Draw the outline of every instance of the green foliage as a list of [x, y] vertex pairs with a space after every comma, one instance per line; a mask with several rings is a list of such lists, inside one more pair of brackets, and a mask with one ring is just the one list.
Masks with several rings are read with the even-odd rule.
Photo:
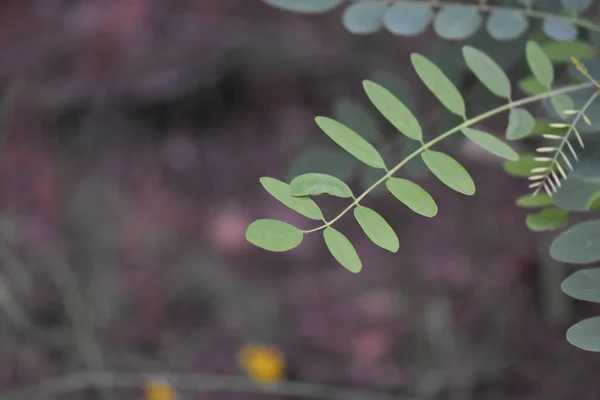
[[462, 95], [452, 82], [441, 70], [438, 66], [425, 57], [417, 53], [411, 54], [411, 61], [414, 68], [425, 85], [438, 99], [448, 110], [457, 115], [466, 118], [466, 106]]
[[418, 121], [411, 111], [398, 99], [389, 91], [376, 83], [369, 81], [364, 81], [363, 86], [366, 93], [373, 104], [381, 113], [388, 120], [402, 133], [411, 139], [421, 141], [422, 139], [422, 132], [421, 127]]
[[385, 164], [383, 158], [375, 148], [362, 137], [352, 130], [339, 122], [327, 117], [317, 117], [315, 120], [318, 126], [337, 144], [349, 153], [364, 163], [374, 168], [385, 169]]
[[535, 124], [535, 120], [528, 110], [522, 108], [513, 108], [509, 114], [509, 119], [507, 128], [506, 133], [506, 138], [510, 140], [515, 140], [522, 139], [530, 135], [533, 131]]
[[560, 228], [567, 224], [568, 216], [568, 211], [562, 210], [554, 207], [550, 207], [541, 210], [537, 213], [527, 215], [526, 222], [527, 227], [533, 231], [539, 232], [544, 231], [552, 231]]
[[[272, 178], [261, 178], [261, 183], [272, 196], [291, 209], [311, 219], [325, 222], [310, 230], [300, 230], [282, 221], [257, 220], [248, 227], [246, 235], [249, 242], [270, 251], [287, 251], [299, 245], [304, 235], [322, 230], [326, 246], [337, 262], [355, 274], [363, 268], [353, 243], [331, 226], [351, 210], [366, 236], [376, 245], [392, 252], [399, 250], [398, 238], [391, 226], [379, 213], [360, 204], [369, 195], [390, 193], [415, 213], [430, 218], [437, 214], [438, 207], [432, 196], [414, 181], [394, 176], [403, 168], [413, 178], [429, 171], [448, 187], [464, 195], [474, 195], [476, 188], [469, 172], [453, 157], [432, 147], [460, 131], [468, 141], [505, 160], [504, 170], [513, 176], [528, 179], [533, 193], [522, 196], [515, 202], [518, 206], [535, 210], [526, 217], [526, 226], [535, 231], [549, 231], [565, 227], [571, 212], [586, 212], [600, 208], [600, 141], [586, 134], [600, 131], [600, 101], [600, 60], [595, 59], [598, 42], [590, 43], [580, 30], [600, 33], [600, 25], [581, 17], [592, 4], [592, 0], [557, 0], [549, 12], [540, 1], [517, 0], [521, 6], [515, 7], [477, 2], [419, 2], [399, 0], [263, 0], [266, 4], [288, 11], [312, 14], [329, 12], [339, 6], [343, 26], [351, 33], [363, 35], [374, 34], [384, 29], [395, 35], [416, 36], [432, 27], [437, 36], [450, 41], [470, 40], [469, 45], [462, 46], [462, 59], [457, 62], [451, 46], [445, 43], [428, 57], [415, 53], [410, 55], [411, 64], [422, 82], [451, 114], [454, 125], [425, 143], [423, 133], [431, 130], [420, 123], [404, 97], [388, 83], [377, 79], [362, 81], [366, 96], [381, 116], [408, 139], [402, 151], [402, 159], [394, 165], [386, 150], [377, 148], [385, 137], [377, 120], [359, 101], [343, 97], [335, 103], [334, 118], [317, 117], [316, 122], [329, 138], [348, 153], [330, 148], [307, 148], [290, 167], [290, 185]], [[559, 261], [574, 264], [585, 264], [600, 261], [600, 219], [574, 224], [555, 238], [550, 248], [550, 256]], [[600, 302], [600, 269], [578, 271], [562, 283], [564, 293], [581, 300]], [[600, 351], [600, 316], [582, 321], [567, 330], [567, 340], [575, 346], [590, 351]], [[496, 136], [476, 128], [481, 122], [502, 113], [507, 113], [506, 139], [536, 142], [536, 152], [519, 154]], [[466, 67], [481, 83], [477, 90], [489, 90], [487, 100], [480, 102], [481, 114], [467, 119], [467, 103], [472, 114], [470, 95], [456, 88]], [[309, 197], [327, 194], [351, 200], [350, 204], [332, 219], [326, 221], [318, 205]], [[550, 38], [542, 43], [528, 39], [520, 57], [514, 46], [508, 46], [502, 56], [492, 53], [496, 41], [515, 41], [530, 30], [533, 37]], [[518, 100], [505, 71], [524, 59], [529, 69], [528, 76], [517, 77], [518, 88], [526, 97]], [[365, 191], [355, 197], [347, 182], [359, 167], [359, 161], [363, 163], [360, 179]], [[540, 101], [548, 116], [536, 119], [524, 106]], [[483, 26], [489, 35], [478, 49], [475, 45]], [[584, 82], [554, 88], [566, 79]], [[497, 106], [500, 98], [505, 103]]]
[[555, 259], [566, 263], [577, 264], [585, 264], [600, 261], [600, 220], [593, 220], [576, 224], [560, 235], [552, 242], [550, 249], [551, 256]]
[[323, 235], [325, 243], [330, 252], [337, 261], [344, 267], [353, 273], [357, 273], [361, 271], [362, 267], [361, 261], [354, 247], [348, 239], [340, 232], [331, 227], [326, 227], [323, 232]]
[[357, 206], [354, 210], [354, 214], [355, 218], [367, 236], [377, 245], [391, 252], [397, 252], [399, 248], [399, 241], [397, 236], [391, 227], [385, 219], [375, 211], [363, 206]]
[[352, 190], [342, 180], [330, 175], [319, 173], [307, 173], [294, 178], [290, 184], [290, 194], [293, 196], [305, 196], [327, 194], [338, 197], [345, 198], [353, 197]]
[[406, 179], [398, 178], [391, 178], [386, 181], [387, 188], [391, 194], [416, 213], [428, 217], [434, 217], [438, 211], [437, 205], [431, 195], [417, 184]]
[[470, 128], [463, 128], [462, 130], [463, 134], [477, 145], [491, 153], [508, 160], [516, 161], [519, 159], [519, 155], [509, 146], [496, 137], [488, 133], [478, 130]]
[[304, 197], [295, 197], [291, 194], [289, 185], [276, 179], [268, 177], [261, 177], [260, 182], [267, 192], [272, 196], [291, 209], [299, 213], [308, 218], [316, 220], [322, 220], [324, 217], [319, 207], [312, 199]]
[[266, 250], [277, 252], [282, 252], [290, 250], [296, 247], [302, 242], [304, 234], [302, 231], [291, 225], [281, 221], [270, 219], [261, 219], [250, 224], [246, 231], [246, 239], [251, 243]]

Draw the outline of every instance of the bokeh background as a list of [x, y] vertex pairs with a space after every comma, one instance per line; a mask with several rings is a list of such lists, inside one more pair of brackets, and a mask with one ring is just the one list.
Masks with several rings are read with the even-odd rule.
[[[350, 274], [332, 259], [319, 234], [310, 235], [299, 248], [285, 254], [270, 253], [249, 245], [244, 238], [245, 227], [257, 218], [278, 218], [305, 229], [313, 225], [269, 196], [259, 184], [258, 177], [269, 176], [288, 181], [297, 173], [315, 169], [343, 176], [358, 192], [379, 176], [340, 153], [313, 121], [316, 115], [340, 117], [377, 144], [391, 162], [413, 150], [373, 108], [362, 91], [362, 79], [369, 78], [390, 88], [419, 116], [429, 140], [455, 123], [420, 82], [409, 63], [409, 53], [420, 52], [439, 64], [466, 95], [472, 115], [495, 106], [494, 100], [463, 68], [459, 44], [442, 41], [429, 31], [415, 38], [400, 38], [385, 32], [361, 37], [347, 32], [340, 23], [340, 10], [317, 16], [287, 13], [255, 0], [18, 0], [0, 4], [0, 79], [3, 94], [0, 167], [0, 399], [145, 399], [143, 378], [115, 388], [109, 383], [126, 373], [184, 374], [192, 385], [173, 386], [181, 399], [292, 399], [296, 381], [316, 384], [313, 398], [375, 399], [378, 392], [402, 399], [598, 399], [600, 357], [568, 345], [563, 334], [570, 323], [594, 314], [593, 306], [575, 302], [560, 292], [560, 281], [571, 269], [548, 259], [549, 235], [529, 233], [514, 200], [525, 192], [527, 183], [506, 175], [499, 161], [454, 138], [442, 146], [465, 165], [476, 181], [477, 193], [472, 198], [453, 192], [412, 162], [404, 172], [432, 193], [441, 210], [433, 220], [413, 214], [390, 195], [374, 194], [363, 203], [384, 215], [400, 236], [401, 250], [392, 255], [370, 243], [351, 216], [337, 225], [354, 242], [365, 266], [359, 275]], [[238, 361], [241, 347], [260, 344], [278, 347], [285, 359], [285, 378], [292, 392], [260, 393], [236, 379], [247, 374]], [[499, 44], [482, 33], [467, 43], [486, 49], [516, 78], [524, 76], [524, 39]], [[346, 206], [341, 199], [318, 199], [329, 218]], [[488, 131], [504, 132], [506, 115], [485, 122]], [[329, 385], [357, 391], [355, 396], [332, 394]], [[211, 390], [212, 373], [221, 376], [220, 391]], [[89, 377], [109, 372], [101, 384]]]

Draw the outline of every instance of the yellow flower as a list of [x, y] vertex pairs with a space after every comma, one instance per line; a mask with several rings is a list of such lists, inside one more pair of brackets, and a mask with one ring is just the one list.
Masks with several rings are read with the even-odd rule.
[[145, 400], [177, 400], [176, 394], [172, 387], [165, 380], [156, 378], [148, 381], [148, 382], [145, 388]]
[[282, 353], [276, 348], [272, 346], [267, 346], [251, 344], [242, 347], [238, 354], [238, 360], [243, 369], [246, 371], [251, 378], [259, 383], [263, 383], [272, 384], [282, 380], [285, 374], [285, 362]]

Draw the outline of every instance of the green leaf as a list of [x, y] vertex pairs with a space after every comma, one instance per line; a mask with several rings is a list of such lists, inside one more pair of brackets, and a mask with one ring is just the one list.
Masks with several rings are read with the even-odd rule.
[[315, 120], [318, 126], [335, 142], [345, 150], [364, 163], [375, 168], [385, 169], [385, 164], [379, 152], [368, 142], [358, 134], [349, 128], [337, 121], [327, 117], [317, 117]]
[[260, 181], [262, 185], [267, 191], [272, 196], [291, 209], [311, 219], [318, 220], [324, 219], [323, 215], [319, 207], [312, 199], [295, 197], [290, 194], [290, 186], [286, 183], [270, 177], [261, 177]]
[[369, 0], [355, 3], [346, 8], [342, 16], [342, 22], [345, 28], [351, 33], [363, 35], [377, 33], [383, 26], [383, 16], [387, 8], [386, 4], [378, 0]]
[[570, 12], [574, 14], [577, 14], [581, 12], [590, 7], [593, 2], [593, 0], [560, 0], [561, 5]]
[[336, 260], [340, 264], [351, 272], [356, 273], [360, 272], [362, 268], [362, 263], [352, 243], [340, 232], [328, 226], [323, 232], [323, 235], [326, 245], [330, 252]]
[[504, 170], [509, 174], [516, 177], [527, 177], [531, 176], [531, 169], [541, 166], [539, 162], [533, 159], [538, 155], [527, 153], [529, 154], [521, 154], [518, 161], [509, 161], [505, 162], [504, 166]]
[[528, 110], [521, 108], [512, 108], [509, 114], [509, 120], [506, 132], [506, 138], [509, 140], [516, 140], [524, 138], [531, 134], [535, 125], [535, 120]]
[[600, 220], [593, 220], [576, 224], [555, 238], [550, 247], [550, 255], [558, 261], [573, 264], [585, 264], [600, 261]]
[[521, 79], [518, 83], [519, 88], [525, 93], [531, 95], [535, 95], [544, 93], [548, 90], [533, 76], [532, 76]]
[[541, 47], [552, 62], [570, 62], [572, 57], [582, 60], [592, 58], [595, 53], [594, 48], [587, 42], [580, 40], [576, 40], [572, 41], [560, 41], [550, 42]]
[[324, 173], [335, 176], [339, 179], [344, 180], [348, 179], [356, 169], [358, 165], [358, 161], [353, 157], [347, 153], [337, 149], [317, 148], [312, 147], [306, 150], [294, 159], [292, 164], [289, 168], [287, 175], [287, 180], [291, 180], [297, 176], [306, 173]]
[[386, 186], [390, 192], [400, 201], [416, 213], [430, 218], [435, 216], [438, 211], [437, 205], [429, 193], [417, 184], [405, 179], [399, 178], [391, 178], [386, 181]]
[[479, 146], [491, 153], [503, 158], [514, 161], [519, 160], [519, 155], [509, 146], [491, 134], [479, 130], [468, 128], [463, 128], [462, 131], [465, 136]]
[[526, 218], [526, 226], [533, 231], [539, 232], [542, 231], [550, 231], [558, 229], [565, 225], [568, 219], [568, 211], [555, 208], [545, 208], [535, 214], [529, 214]]
[[538, 207], [549, 206], [553, 204], [552, 198], [546, 193], [539, 193], [535, 195], [526, 195], [521, 197], [517, 199], [516, 204], [521, 207], [526, 208], [533, 208]]
[[380, 112], [387, 119], [402, 133], [414, 140], [422, 140], [422, 132], [420, 124], [411, 111], [389, 91], [381, 86], [366, 79], [363, 83], [364, 90], [371, 101]]
[[256, 246], [269, 251], [278, 252], [282, 252], [290, 250], [296, 247], [302, 242], [304, 234], [301, 230], [287, 223], [281, 221], [270, 219], [260, 219], [250, 224], [246, 230], [245, 234], [246, 240]]
[[564, 120], [566, 116], [565, 111], [574, 109], [574, 104], [570, 97], [564, 94], [559, 94], [551, 97], [551, 103], [558, 117]]
[[367, 110], [357, 102], [349, 98], [343, 98], [336, 101], [334, 107], [334, 115], [336, 120], [358, 133], [367, 140], [372, 142], [381, 139], [383, 136], [377, 122]]
[[526, 56], [528, 64], [531, 70], [538, 82], [548, 89], [550, 89], [554, 80], [554, 70], [551, 61], [541, 47], [536, 43], [532, 41], [528, 41], [526, 48]]
[[341, 4], [345, 0], [261, 0], [271, 6], [288, 11], [304, 13], [323, 13], [332, 10]]
[[475, 7], [454, 4], [450, 4], [442, 7], [438, 12], [434, 20], [434, 31], [442, 38], [448, 40], [464, 40], [474, 35], [480, 27], [482, 22], [482, 17]]
[[577, 38], [578, 34], [578, 28], [573, 24], [569, 21], [563, 18], [551, 16], [546, 18], [544, 22], [543, 28], [545, 33], [551, 38], [555, 40], [562, 41], [571, 41]]
[[561, 287], [562, 291], [568, 295], [576, 299], [591, 302], [600, 303], [600, 268], [592, 268], [588, 269], [580, 270], [572, 274], [562, 282]]
[[464, 46], [462, 49], [463, 56], [468, 67], [476, 76], [491, 92], [500, 97], [510, 98], [511, 94], [511, 85], [507, 76], [501, 67], [489, 56], [476, 48], [468, 46]]
[[523, 35], [529, 26], [529, 19], [519, 10], [496, 9], [491, 12], [486, 24], [486, 28], [491, 37], [497, 40], [511, 40], [516, 39]]
[[414, 36], [424, 32], [432, 21], [434, 14], [430, 5], [425, 3], [419, 3], [397, 2], [388, 8], [384, 16], [384, 25], [390, 32], [396, 35], [410, 36]]
[[327, 194], [338, 197], [345, 198], [353, 197], [353, 193], [346, 183], [335, 177], [330, 175], [318, 173], [308, 173], [296, 177], [290, 184], [290, 193], [294, 196], [305, 196]]
[[428, 88], [448, 110], [457, 115], [466, 118], [466, 109], [464, 100], [460, 92], [456, 87], [441, 70], [438, 66], [425, 57], [417, 53], [413, 53], [411, 56], [412, 65], [422, 81]]
[[454, 159], [448, 155], [440, 152], [428, 150], [420, 154], [423, 160], [431, 172], [441, 181], [447, 186], [460, 193], [467, 195], [473, 195], [475, 192], [475, 185], [471, 177], [464, 167], [463, 167]]
[[354, 210], [354, 215], [356, 219], [369, 239], [378, 246], [383, 248], [391, 252], [397, 252], [399, 248], [399, 241], [395, 232], [383, 217], [373, 210], [362, 206], [357, 206]]
[[573, 173], [565, 180], [563, 180], [562, 185], [553, 196], [554, 204], [560, 208], [570, 211], [588, 211], [593, 203], [596, 195], [600, 188], [600, 182], [596, 181], [589, 181]]
[[568, 342], [577, 347], [586, 351], [595, 352], [600, 352], [600, 317], [594, 317], [592, 318], [586, 319], [572, 326], [568, 330], [566, 336]]

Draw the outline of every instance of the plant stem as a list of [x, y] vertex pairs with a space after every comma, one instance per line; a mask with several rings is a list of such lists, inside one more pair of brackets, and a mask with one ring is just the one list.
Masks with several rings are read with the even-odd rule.
[[586, 83], [564, 87], [526, 98], [503, 105], [464, 122], [447, 131], [435, 138], [429, 141], [409, 155], [401, 161], [376, 182], [368, 188], [347, 207], [331, 220], [316, 228], [302, 231], [305, 233], [312, 233], [326, 228], [330, 226], [341, 218], [354, 207], [373, 190], [388, 179], [403, 166], [416, 156], [455, 133], [461, 131], [462, 129], [503, 112], [513, 108], [545, 99], [557, 95], [581, 90], [593, 87], [594, 83], [587, 82]]

